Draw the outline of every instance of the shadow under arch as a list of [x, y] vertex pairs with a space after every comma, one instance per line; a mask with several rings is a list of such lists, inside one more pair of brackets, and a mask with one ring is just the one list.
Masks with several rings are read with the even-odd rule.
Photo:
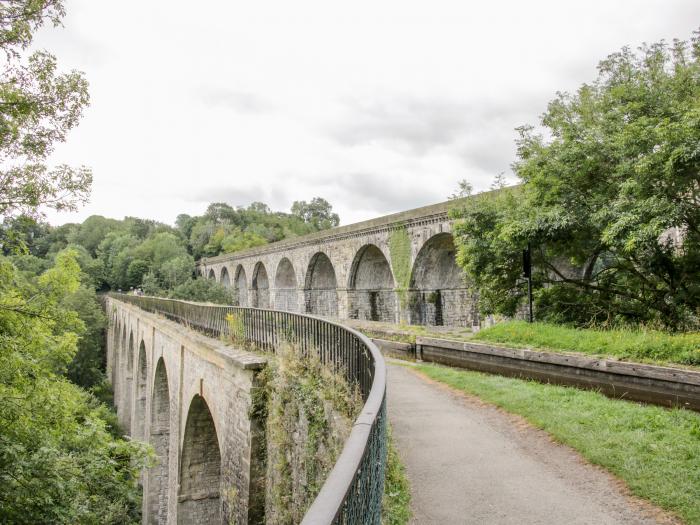
[[147, 389], [148, 373], [145, 343], [142, 339], [139, 345], [137, 368], [136, 373], [135, 397], [134, 408], [134, 428], [132, 434], [133, 439], [145, 441], [146, 417]]
[[220, 283], [224, 286], [228, 288], [231, 286], [229, 273], [228, 272], [227, 268], [224, 266], [221, 271], [220, 278]]
[[148, 472], [148, 493], [145, 498], [147, 519], [147, 523], [167, 523], [169, 492], [169, 465], [170, 443], [170, 397], [167, 371], [162, 356], [158, 361], [153, 383], [150, 425], [150, 443], [153, 447], [157, 463]]
[[180, 464], [180, 477], [178, 501], [178, 523], [186, 524], [195, 523], [221, 523], [222, 516], [221, 481], [221, 457], [217, 433], [210, 409], [203, 397], [195, 395], [191, 401], [187, 415]]
[[268, 274], [264, 264], [260, 261], [256, 263], [253, 271], [252, 282], [252, 289], [253, 293], [252, 299], [254, 308], [268, 309], [270, 305], [269, 282]]
[[463, 271], [456, 265], [456, 250], [452, 234], [444, 232], [435, 235], [426, 241], [421, 248], [413, 265], [409, 295], [410, 320], [412, 324], [443, 326], [467, 326], [474, 302], [466, 285]]
[[274, 281], [275, 295], [275, 309], [280, 310], [294, 312], [298, 311], [297, 280], [296, 273], [291, 262], [287, 257], [283, 257], [278, 263]]
[[236, 270], [234, 280], [234, 306], [247, 307], [248, 305], [248, 289], [245, 270], [242, 265], [239, 264]]
[[337, 283], [335, 270], [328, 256], [322, 252], [317, 252], [311, 259], [308, 266], [305, 279], [305, 286], [304, 291], [306, 312], [311, 314], [332, 317], [337, 317], [338, 313], [338, 304]]
[[354, 258], [351, 268], [348, 286], [349, 312], [349, 317], [355, 319], [388, 322], [396, 322], [397, 315], [396, 308], [396, 296], [394, 278], [388, 261], [383, 252], [375, 244], [367, 244], [360, 248]]

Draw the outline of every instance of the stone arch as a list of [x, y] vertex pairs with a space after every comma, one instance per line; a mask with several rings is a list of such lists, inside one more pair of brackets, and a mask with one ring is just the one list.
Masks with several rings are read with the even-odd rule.
[[267, 271], [262, 261], [258, 261], [254, 267], [251, 288], [253, 292], [252, 297], [252, 306], [255, 308], [261, 308], [265, 309], [269, 308], [269, 280]]
[[451, 233], [440, 233], [428, 239], [419, 251], [413, 266], [409, 298], [410, 315], [412, 324], [462, 326], [467, 326], [472, 303], [469, 291], [466, 286], [462, 270], [457, 266], [455, 257], [456, 251]]
[[317, 315], [337, 317], [338, 313], [338, 304], [337, 283], [335, 270], [328, 256], [322, 252], [317, 252], [310, 260], [305, 279], [305, 289], [304, 291], [306, 312]]
[[208, 278], [212, 280], [216, 280], [216, 275], [214, 269], [210, 269], [208, 273]]
[[239, 264], [236, 270], [234, 281], [234, 302], [235, 306], [248, 307], [248, 289], [245, 270], [242, 265]]
[[142, 339], [139, 346], [137, 367], [135, 381], [136, 381], [135, 390], [134, 417], [134, 421], [132, 437], [137, 440], [145, 441], [147, 392], [148, 372], [146, 349], [145, 345]]
[[388, 322], [396, 322], [396, 299], [394, 279], [389, 263], [385, 255], [376, 245], [368, 244], [359, 249], [352, 263], [348, 286], [349, 292], [349, 318]]
[[191, 401], [187, 416], [181, 455], [178, 506], [178, 524], [201, 523], [221, 523], [222, 515], [220, 490], [221, 480], [221, 455], [215, 426], [211, 412], [203, 397], [195, 395]]
[[280, 310], [296, 312], [298, 310], [297, 287], [297, 280], [295, 271], [291, 262], [287, 257], [283, 257], [279, 262], [276, 270], [274, 283], [275, 291], [275, 309]]
[[132, 392], [133, 388], [133, 370], [134, 340], [133, 331], [129, 332], [128, 346], [126, 349], [126, 369], [124, 395], [124, 409], [123, 413], [125, 429], [131, 435]]
[[162, 356], [158, 361], [153, 383], [150, 425], [150, 442], [154, 450], [157, 463], [148, 472], [148, 492], [146, 496], [146, 505], [147, 523], [167, 523], [169, 492], [169, 463], [170, 441], [170, 398], [167, 371]]
[[227, 269], [224, 265], [221, 270], [220, 277], [220, 283], [224, 286], [228, 288], [231, 286], [229, 274]]

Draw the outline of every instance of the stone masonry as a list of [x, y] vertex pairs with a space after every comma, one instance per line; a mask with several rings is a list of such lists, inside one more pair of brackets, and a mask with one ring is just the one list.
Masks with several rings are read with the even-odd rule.
[[152, 524], [248, 523], [259, 522], [264, 514], [264, 494], [258, 494], [264, 486], [263, 471], [255, 462], [260, 445], [256, 421], [250, 420], [251, 392], [256, 386], [257, 374], [265, 365], [265, 358], [238, 350], [136, 307], [108, 297], [106, 307], [109, 323], [107, 342], [107, 371], [114, 388], [118, 417], [126, 433], [153, 446], [158, 461], [154, 467], [143, 473], [143, 523]]
[[199, 260], [197, 272], [202, 276], [216, 280], [233, 289], [237, 305], [284, 310], [344, 319], [356, 319], [429, 325], [470, 326], [479, 324], [476, 296], [465, 283], [463, 274], [456, 264], [449, 207], [456, 201], [450, 201], [316, 233], [230, 254]]

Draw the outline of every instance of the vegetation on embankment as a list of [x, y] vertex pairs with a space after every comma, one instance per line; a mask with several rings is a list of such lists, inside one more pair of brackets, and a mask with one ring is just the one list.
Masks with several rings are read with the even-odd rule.
[[579, 352], [586, 354], [608, 356], [626, 360], [659, 364], [677, 364], [689, 366], [700, 366], [700, 333], [670, 333], [652, 330], [634, 329], [580, 329], [547, 323], [529, 323], [522, 321], [511, 321], [501, 323], [481, 331], [473, 336], [473, 340], [497, 343], [517, 347], [528, 347], [546, 350]]
[[691, 524], [700, 524], [700, 414], [681, 409], [669, 409], [607, 398], [600, 393], [486, 374], [434, 365], [423, 364], [415, 367], [427, 376], [523, 417], [536, 427], [547, 431], [557, 441], [576, 449], [589, 461], [605, 468], [623, 480], [634, 495], [647, 499], [660, 507], [675, 513]]
[[410, 503], [411, 499], [410, 485], [406, 475], [405, 467], [401, 460], [392, 437], [391, 426], [388, 426], [388, 452], [382, 509], [382, 525], [403, 525], [407, 524], [411, 517]]
[[352, 429], [352, 424], [362, 407], [362, 400], [356, 388], [352, 388], [340, 375], [333, 373], [313, 357], [303, 358], [291, 347], [282, 346], [275, 355], [264, 354], [270, 359], [261, 379], [263, 386], [260, 395], [254, 403], [257, 414], [264, 421], [266, 474], [265, 523], [271, 525], [300, 523], [334, 465]]

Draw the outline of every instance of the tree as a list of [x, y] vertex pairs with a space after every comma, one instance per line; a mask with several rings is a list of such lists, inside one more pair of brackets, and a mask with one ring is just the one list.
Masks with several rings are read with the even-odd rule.
[[305, 201], [295, 201], [292, 206], [291, 210], [292, 214], [302, 219], [303, 221], [312, 225], [317, 229], [326, 229], [338, 226], [339, 222], [339, 218], [338, 214], [332, 212], [332, 207], [329, 202], [324, 199], [319, 197], [314, 197], [309, 204]]
[[62, 0], [7, 0], [0, 7], [0, 49], [5, 52], [7, 60], [0, 77], [0, 214], [5, 218], [19, 215], [40, 216], [42, 208], [51, 208], [59, 210], [73, 210], [88, 198], [92, 177], [90, 170], [84, 167], [74, 168], [64, 165], [49, 167], [46, 162], [56, 143], [65, 141], [68, 132], [78, 124], [83, 110], [89, 104], [88, 85], [82, 73], [74, 71], [64, 74], [58, 74], [56, 58], [45, 51], [36, 51], [25, 58], [23, 53], [32, 42], [33, 32], [46, 22], [58, 25], [64, 13]]
[[542, 117], [548, 140], [528, 126], [521, 128], [515, 170], [523, 183], [519, 191], [501, 191], [492, 196], [472, 199], [455, 216], [461, 218], [456, 228], [460, 262], [481, 290], [485, 310], [513, 314], [522, 291], [518, 284], [521, 249], [532, 243], [537, 316], [575, 323], [634, 322], [660, 323], [671, 328], [697, 327], [700, 308], [700, 105], [700, 36], [697, 32], [689, 42], [658, 43], [641, 47], [636, 53], [625, 47], [600, 63], [598, 79], [582, 86], [575, 94], [559, 93]]
[[[0, 364], [0, 458], [0, 523], [137, 523], [139, 494], [138, 473], [146, 465], [147, 453], [143, 445], [115, 437], [119, 430], [108, 425], [114, 419], [96, 399], [63, 377], [66, 372], [85, 378], [82, 367], [74, 368], [80, 337], [95, 338], [97, 333], [86, 332], [86, 324], [67, 304], [87, 298], [80, 290], [80, 269], [73, 251], [67, 250], [57, 255], [54, 265], [40, 276], [28, 278], [18, 273], [6, 258], [0, 257], [0, 334], [2, 353]], [[94, 308], [95, 328], [102, 322]]]

